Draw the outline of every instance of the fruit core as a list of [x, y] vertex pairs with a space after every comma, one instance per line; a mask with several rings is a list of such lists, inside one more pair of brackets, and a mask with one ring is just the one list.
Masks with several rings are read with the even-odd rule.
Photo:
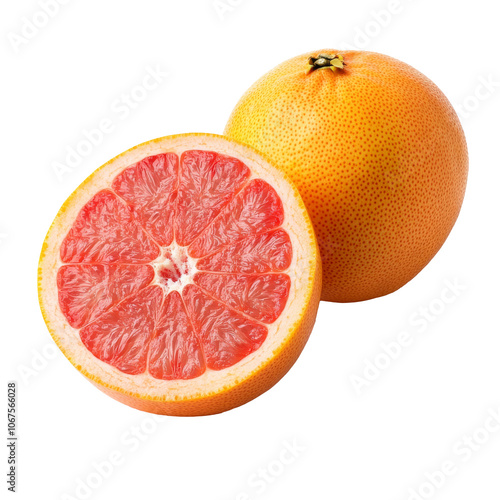
[[163, 247], [159, 258], [152, 265], [155, 272], [156, 280], [163, 288], [165, 293], [169, 293], [173, 291], [182, 291], [185, 285], [193, 282], [193, 278], [196, 273], [196, 260], [188, 255], [187, 247], [181, 247], [174, 242], [168, 247]]

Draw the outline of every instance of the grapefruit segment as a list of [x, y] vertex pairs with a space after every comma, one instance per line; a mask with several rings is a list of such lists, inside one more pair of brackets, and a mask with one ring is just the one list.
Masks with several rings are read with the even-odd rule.
[[217, 136], [195, 134], [162, 138], [139, 146], [115, 158], [91, 175], [64, 204], [47, 235], [40, 259], [39, 292], [43, 315], [54, 339], [71, 362], [101, 390], [135, 408], [171, 415], [199, 415], [221, 412], [249, 401], [275, 384], [295, 362], [309, 336], [318, 307], [321, 281], [319, 254], [309, 217], [295, 187], [275, 168], [249, 148]]
[[275, 190], [267, 183], [261, 179], [252, 179], [245, 187], [221, 212], [218, 216], [189, 247], [189, 254], [194, 257], [200, 257], [214, 252], [224, 245], [235, 242], [250, 234], [264, 231], [280, 226], [283, 222], [284, 214], [282, 202]]
[[155, 322], [163, 296], [161, 288], [153, 285], [149, 286], [121, 302], [113, 308], [103, 314], [95, 321], [80, 330], [80, 337], [84, 345], [95, 357], [108, 364], [115, 367], [122, 372], [134, 375], [144, 373], [146, 369], [147, 355], [150, 341], [154, 332]]
[[261, 274], [255, 275], [206, 273], [200, 272], [194, 276], [194, 282], [201, 288], [207, 291], [210, 295], [233, 308], [244, 313], [253, 318], [264, 323], [272, 323], [277, 320], [285, 307], [289, 292], [291, 281], [288, 274]]
[[123, 299], [133, 294], [151, 282], [154, 277], [154, 272], [152, 267], [148, 265], [97, 265], [80, 264], [82, 265], [64, 265], [59, 268], [57, 279], [57, 284], [59, 296], [59, 304], [64, 315], [73, 328], [81, 328], [95, 319], [112, 306]]
[[178, 175], [179, 161], [177, 155], [169, 153], [148, 157], [128, 168], [115, 178], [112, 184], [113, 190], [129, 204], [137, 215], [137, 219], [143, 227], [160, 246], [169, 246], [173, 239], [173, 225], [175, 196], [178, 183]]
[[231, 245], [224, 247], [218, 252], [200, 259], [197, 264], [197, 269], [202, 270], [229, 273], [266, 273], [276, 271], [284, 271], [290, 266], [292, 257], [292, 247], [289, 236], [283, 229], [278, 229], [250, 236]]
[[94, 263], [147, 263], [155, 259], [159, 254], [159, 248], [149, 237], [138, 223], [130, 208], [117, 198], [116, 194], [109, 190], [102, 190], [92, 197], [81, 210], [60, 247], [60, 256], [62, 261], [68, 263], [90, 262]]
[[148, 370], [154, 378], [166, 380], [185, 379], [191, 379], [202, 375], [205, 370], [205, 362], [198, 338], [188, 317], [185, 306], [179, 293], [174, 291], [165, 298], [159, 317], [155, 336], [151, 343]]
[[267, 336], [267, 327], [242, 315], [209, 296], [199, 288], [193, 285], [188, 285], [184, 291], [183, 296], [193, 324], [198, 332], [203, 346], [207, 367], [213, 370], [220, 370], [232, 366], [259, 348]]
[[176, 238], [177, 242], [183, 246], [189, 245], [193, 240], [215, 217], [220, 211], [233, 197], [250, 175], [248, 167], [238, 160], [215, 152], [194, 150], [183, 153], [181, 157], [181, 167], [177, 205]]

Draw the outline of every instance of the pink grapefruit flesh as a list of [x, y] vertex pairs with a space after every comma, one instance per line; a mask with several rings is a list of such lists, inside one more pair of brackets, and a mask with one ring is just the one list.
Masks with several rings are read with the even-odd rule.
[[[278, 194], [268, 183], [260, 179], [249, 180], [251, 170], [241, 161], [213, 151], [188, 150], [179, 157], [173, 153], [150, 156], [130, 166], [114, 178], [110, 189], [99, 191], [84, 205], [61, 246], [60, 257], [63, 263], [58, 272], [59, 304], [69, 323], [79, 329], [82, 342], [95, 357], [125, 373], [136, 375], [148, 371], [152, 377], [166, 380], [198, 378], [207, 368], [218, 370], [232, 366], [259, 348], [267, 336], [266, 323], [274, 322], [284, 308], [289, 292], [289, 276], [281, 273], [291, 265], [292, 247], [287, 232], [280, 227], [284, 217], [283, 205]], [[180, 293], [175, 289], [184, 278], [189, 280]], [[199, 258], [196, 267], [204, 272], [196, 272], [191, 269], [193, 258]]]

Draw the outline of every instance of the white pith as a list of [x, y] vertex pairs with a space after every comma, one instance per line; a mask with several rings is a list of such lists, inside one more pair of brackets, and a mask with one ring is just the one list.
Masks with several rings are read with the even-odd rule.
[[[187, 247], [182, 247], [173, 240], [172, 244], [166, 247], [161, 247], [161, 255], [154, 261], [151, 264], [155, 272], [155, 277], [152, 284], [157, 284], [161, 286], [166, 294], [175, 291], [181, 293], [185, 286], [193, 283], [193, 276], [197, 273], [196, 264], [197, 260], [188, 255], [187, 251]], [[180, 270], [180, 277], [176, 280], [168, 279], [166, 282], [159, 274], [163, 268], [176, 268]]]
[[[292, 332], [294, 324], [301, 318], [308, 302], [315, 270], [314, 262], [318, 257], [314, 236], [308, 223], [308, 215], [297, 191], [287, 179], [252, 150], [224, 139], [207, 135], [169, 137], [143, 144], [119, 156], [94, 173], [84, 188], [77, 191], [65, 209], [56, 218], [46, 238], [46, 251], [40, 266], [40, 301], [45, 313], [45, 318], [54, 338], [63, 352], [72, 362], [91, 378], [119, 388], [125, 392], [168, 401], [187, 399], [218, 392], [246, 378], [267, 361]], [[208, 369], [199, 377], [189, 380], [162, 380], [153, 378], [148, 372], [140, 375], [129, 375], [99, 360], [81, 342], [79, 331], [70, 326], [59, 307], [56, 280], [58, 268], [62, 265], [59, 254], [60, 245], [82, 207], [100, 190], [110, 187], [113, 179], [127, 167], [146, 157], [163, 153], [172, 152], [180, 156], [184, 151], [193, 149], [208, 150], [240, 158], [251, 170], [253, 178], [260, 178], [266, 181], [280, 194], [285, 210], [285, 218], [281, 227], [287, 231], [292, 243], [293, 253], [291, 266], [285, 272], [291, 277], [291, 286], [286, 306], [279, 318], [268, 326], [267, 338], [259, 349], [231, 367], [218, 371]], [[192, 259], [190, 271], [177, 283], [161, 284], [170, 291], [178, 288], [180, 292], [186, 284], [191, 283], [196, 270], [196, 259]], [[158, 269], [164, 264], [164, 255], [156, 259], [153, 264]], [[180, 252], [180, 247], [174, 243], [171, 249], [175, 252]]]

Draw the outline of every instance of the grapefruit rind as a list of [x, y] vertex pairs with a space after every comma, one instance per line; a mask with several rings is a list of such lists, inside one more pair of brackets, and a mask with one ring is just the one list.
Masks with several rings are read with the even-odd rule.
[[[220, 136], [208, 134], [180, 134], [156, 139], [139, 145], [110, 160], [87, 178], [64, 203], [53, 222], [44, 241], [39, 262], [38, 287], [40, 305], [45, 322], [54, 340], [68, 360], [83, 374], [102, 390], [117, 399], [131, 406], [155, 413], [177, 415], [199, 415], [217, 413], [245, 403], [271, 387], [286, 373], [296, 360], [305, 345], [315, 320], [321, 288], [321, 261], [311, 221], [298, 191], [287, 177], [251, 148]], [[147, 372], [139, 375], [129, 375], [98, 359], [83, 344], [78, 330], [69, 325], [59, 306], [57, 292], [57, 272], [62, 263], [60, 258], [59, 247], [82, 207], [99, 191], [109, 187], [117, 175], [130, 165], [149, 156], [170, 152], [180, 155], [190, 149], [214, 151], [241, 159], [251, 170], [251, 178], [257, 177], [266, 181], [278, 192], [285, 208], [285, 216], [281, 227], [289, 233], [293, 250], [292, 263], [286, 272], [291, 278], [290, 292], [284, 310], [275, 322], [268, 325], [268, 335], [260, 348], [233, 366], [217, 371], [208, 369], [199, 377], [188, 380], [162, 380], [154, 378]]]

